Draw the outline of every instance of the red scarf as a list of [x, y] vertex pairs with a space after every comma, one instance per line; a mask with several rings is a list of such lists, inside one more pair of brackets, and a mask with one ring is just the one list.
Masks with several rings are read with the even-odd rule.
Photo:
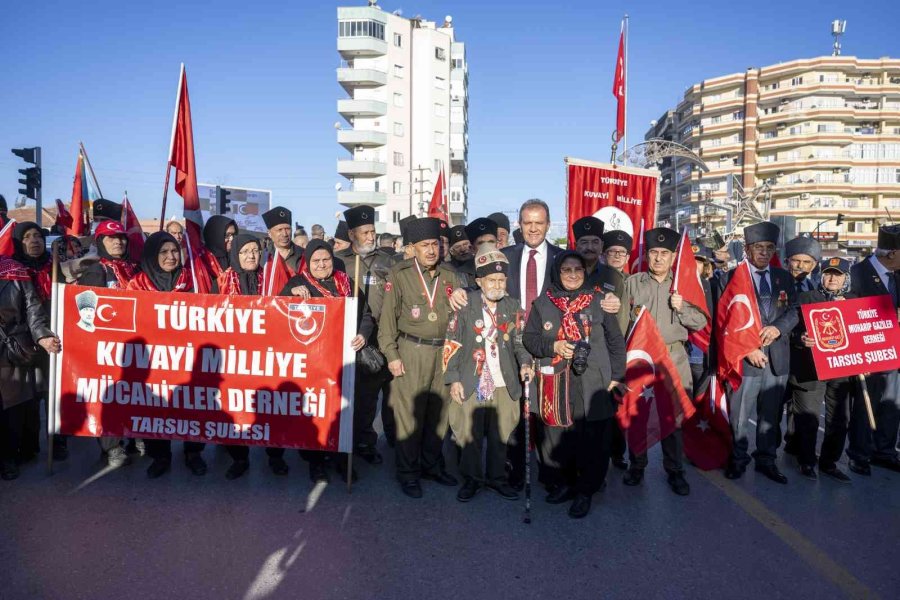
[[52, 291], [52, 281], [51, 272], [53, 265], [53, 260], [48, 260], [43, 266], [37, 269], [25, 267], [30, 275], [35, 288], [41, 301], [43, 302], [50, 299]]
[[[233, 268], [229, 268], [218, 275], [217, 281], [219, 289], [219, 293], [227, 295], [242, 295], [242, 291], [240, 287], [240, 276]], [[263, 270], [258, 268], [257, 275], [257, 295], [261, 292], [263, 284]]]
[[[128, 284], [126, 289], [133, 290], [154, 291], [158, 291], [150, 278], [144, 272], [139, 272]], [[188, 267], [183, 267], [172, 292], [193, 292], [192, 274]]]
[[551, 302], [563, 313], [561, 321], [561, 332], [566, 340], [572, 342], [581, 340], [582, 336], [575, 319], [574, 315], [585, 309], [591, 304], [594, 296], [590, 293], [584, 293], [571, 300], [554, 297], [550, 290], [547, 290], [547, 295]]
[[27, 281], [31, 279], [28, 268], [11, 258], [0, 256], [0, 280], [11, 281]]
[[123, 259], [115, 259], [111, 260], [106, 258], [101, 258], [100, 263], [105, 267], [111, 270], [116, 277], [117, 283], [114, 289], [125, 289], [138, 271], [138, 268], [136, 264]]
[[[338, 296], [347, 297], [351, 296], [351, 284], [349, 278], [345, 272], [338, 270], [334, 270], [332, 276], [334, 278], [336, 287], [338, 292]], [[335, 297], [335, 295], [326, 288], [320, 285], [316, 279], [311, 274], [307, 265], [303, 264], [303, 269], [300, 273], [307, 281], [321, 293], [323, 297]]]

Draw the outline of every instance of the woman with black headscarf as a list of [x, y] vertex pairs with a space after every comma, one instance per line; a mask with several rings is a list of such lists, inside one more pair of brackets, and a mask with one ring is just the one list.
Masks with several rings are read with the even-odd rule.
[[[38, 453], [40, 397], [45, 393], [34, 367], [18, 365], [14, 357], [9, 355], [4, 341], [0, 346], [0, 477], [5, 480], [15, 479], [19, 475], [18, 465], [33, 458]], [[0, 327], [3, 331], [2, 337], [20, 340], [28, 334], [47, 352], [59, 352], [60, 341], [49, 328], [48, 316], [34, 287], [29, 270], [11, 258], [0, 256]]]
[[548, 489], [547, 503], [558, 504], [573, 500], [569, 510], [569, 517], [582, 518], [589, 513], [592, 495], [603, 488], [610, 458], [610, 446], [616, 402], [614, 397], [625, 375], [625, 343], [615, 315], [606, 312], [599, 306], [603, 297], [587, 287], [585, 260], [572, 250], [556, 256], [551, 271], [551, 285], [545, 294], [534, 300], [522, 339], [525, 348], [539, 360], [542, 397], [537, 400], [542, 426], [537, 428], [538, 453], [541, 460], [541, 480]]
[[233, 241], [238, 232], [238, 228], [235, 221], [225, 216], [219, 215], [214, 215], [207, 220], [203, 229], [203, 239], [207, 253], [204, 257], [211, 279], [215, 282], [220, 274], [230, 267], [229, 252], [233, 245]]
[[[159, 231], [149, 236], [145, 243], [142, 255], [141, 270], [129, 283], [126, 289], [135, 290], [170, 292], [193, 292], [193, 287], [191, 269], [182, 264], [180, 246], [172, 235], [163, 231]], [[171, 465], [171, 441], [155, 439], [145, 441], [147, 452], [153, 461], [146, 472], [150, 478], [156, 478], [168, 471]], [[185, 462], [192, 473], [199, 476], [206, 474], [207, 466], [200, 453], [204, 447], [204, 443], [184, 441]]]
[[[262, 245], [258, 239], [249, 234], [238, 234], [230, 245], [228, 261], [230, 266], [220, 274], [217, 281], [219, 293], [229, 295], [255, 296], [261, 294], [263, 285]], [[226, 479], [232, 480], [241, 477], [249, 467], [249, 447], [245, 445], [236, 445], [230, 444], [225, 446], [227, 451], [233, 462], [226, 472]], [[283, 449], [275, 448], [266, 448], [270, 467], [275, 475], [287, 475], [289, 468], [283, 457]]]
[[[281, 292], [280, 296], [324, 297], [348, 297], [353, 295], [352, 284], [347, 274], [342, 270], [335, 268], [335, 260], [331, 246], [323, 240], [314, 239], [305, 247], [301, 272], [290, 279]], [[368, 306], [360, 301], [358, 334], [351, 341], [352, 348], [358, 352], [366, 345], [375, 328], [375, 323]], [[325, 464], [328, 457], [327, 453], [315, 451], [301, 451], [301, 456], [309, 463], [311, 480], [315, 482], [328, 480]], [[349, 477], [356, 479], [355, 470], [348, 473], [346, 456], [342, 454], [335, 454], [336, 468], [345, 480]], [[283, 449], [270, 449], [276, 452]]]
[[850, 415], [850, 395], [857, 382], [855, 377], [820, 381], [816, 371], [811, 349], [817, 342], [808, 334], [800, 306], [806, 304], [839, 301], [858, 297], [851, 290], [850, 262], [840, 258], [830, 258], [820, 262], [821, 279], [816, 289], [801, 292], [798, 302], [799, 322], [791, 335], [791, 372], [789, 380], [789, 391], [793, 390], [791, 410], [793, 414], [794, 432], [793, 442], [802, 476], [816, 481], [816, 442], [823, 395], [826, 409], [824, 435], [818, 461], [819, 471], [843, 483], [850, 483], [850, 478], [836, 466], [845, 445]]

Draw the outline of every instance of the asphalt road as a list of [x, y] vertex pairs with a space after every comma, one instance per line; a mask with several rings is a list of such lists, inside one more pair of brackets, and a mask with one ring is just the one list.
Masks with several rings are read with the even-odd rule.
[[780, 459], [790, 485], [780, 486], [750, 471], [738, 483], [688, 467], [691, 496], [679, 498], [668, 490], [658, 448], [653, 449], [646, 479], [639, 489], [623, 486], [620, 471], [611, 470], [607, 490], [596, 496], [591, 514], [581, 522], [568, 519], [565, 506], [549, 506], [535, 490], [532, 525], [522, 523], [523, 502], [510, 502], [484, 490], [468, 505], [455, 501], [456, 490], [424, 481], [425, 498], [417, 501], [403, 497], [392, 475], [393, 452], [382, 444], [383, 466], [359, 465], [360, 479], [350, 494], [333, 471], [331, 484], [314, 488], [299, 457], [291, 451], [289, 477], [272, 476], [262, 450], [253, 449], [249, 475], [229, 482], [223, 477], [230, 460], [222, 448], [208, 447], [204, 454], [211, 468], [204, 478], [189, 474], [176, 443], [172, 472], [153, 482], [146, 478], [147, 457], [114, 472], [104, 471], [94, 439], [71, 440], [71, 457], [48, 476], [43, 462], [26, 465], [19, 480], [0, 484], [0, 598], [84, 599], [121, 598], [263, 599], [592, 598], [897, 598], [900, 593], [897, 540], [900, 535], [900, 475], [875, 468], [871, 478], [853, 476], [852, 486], [825, 479], [814, 482], [800, 478], [794, 459]]

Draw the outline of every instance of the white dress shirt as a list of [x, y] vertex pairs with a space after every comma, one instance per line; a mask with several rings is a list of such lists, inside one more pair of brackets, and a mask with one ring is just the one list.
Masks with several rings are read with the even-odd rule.
[[[548, 244], [545, 239], [537, 248], [533, 249], [538, 251], [534, 254], [537, 270], [536, 276], [537, 286], [537, 292], [539, 296], [544, 286], [544, 281], [548, 257]], [[520, 304], [522, 309], [527, 311], [530, 308], [526, 306], [527, 274], [527, 268], [530, 255], [532, 249], [527, 244], [523, 244], [523, 250], [520, 268], [520, 283], [521, 293]]]

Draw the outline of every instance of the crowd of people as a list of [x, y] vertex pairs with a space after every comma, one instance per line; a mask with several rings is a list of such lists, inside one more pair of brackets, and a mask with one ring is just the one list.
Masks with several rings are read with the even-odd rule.
[[[422, 498], [422, 480], [458, 487], [457, 500], [468, 503], [484, 488], [512, 501], [519, 497], [525, 481], [527, 448], [533, 439], [540, 481], [550, 504], [569, 504], [568, 515], [579, 519], [589, 513], [593, 496], [605, 486], [611, 465], [622, 471], [625, 485], [641, 486], [648, 461], [646, 453], [629, 452], [615, 414], [626, 386], [626, 337], [640, 307], [653, 316], [687, 396], [698, 398], [715, 369], [713, 352], [703, 352], [689, 341], [689, 333], [704, 329], [733, 273], [717, 252], [697, 244], [694, 251], [708, 306], [698, 308], [670, 289], [680, 233], [663, 226], [644, 232], [644, 257], [632, 257], [633, 237], [626, 231], [604, 231], [604, 223], [590, 215], [570, 224], [574, 246], [566, 250], [549, 242], [550, 208], [535, 198], [521, 205], [516, 231], [502, 212], [454, 226], [432, 217], [402, 219], [400, 236], [375, 233], [373, 207], [350, 207], [331, 240], [320, 225], [295, 231], [291, 211], [278, 206], [261, 215], [269, 232], [265, 238], [244, 234], [227, 216], [213, 216], [204, 224], [202, 256], [216, 295], [261, 295], [265, 262], [280, 254], [293, 276], [279, 294], [301, 298], [359, 296], [358, 329], [351, 345], [358, 355], [354, 396], [353, 458], [381, 465], [375, 423], [379, 416], [388, 445], [394, 449], [396, 475], [403, 495]], [[760, 474], [782, 485], [788, 480], [776, 461], [779, 448], [796, 456], [801, 476], [851, 482], [838, 463], [848, 440], [849, 471], [867, 477], [873, 466], [900, 472], [897, 443], [900, 408], [898, 371], [868, 374], [867, 383], [879, 427], [870, 430], [856, 379], [818, 380], [799, 305], [887, 293], [899, 307], [897, 271], [900, 267], [900, 226], [882, 226], [874, 254], [854, 265], [841, 257], [825, 258], [817, 241], [802, 236], [785, 243], [786, 269], [771, 265], [781, 235], [776, 225], [765, 221], [744, 228], [744, 254], [751, 270], [762, 321], [759, 346], [745, 358], [742, 385], [729, 393], [733, 449], [724, 474], [738, 480], [752, 461]], [[17, 223], [14, 232], [14, 256], [0, 258], [0, 401], [0, 477], [10, 481], [39, 451], [41, 406], [47, 399], [47, 355], [61, 349], [48, 317], [54, 251], [59, 257], [59, 280], [87, 287], [194, 293], [194, 283], [185, 254], [183, 225], [175, 220], [146, 238], [141, 257], [132, 256], [117, 202], [94, 201], [92, 238], [59, 237], [48, 251], [45, 230], [33, 222]], [[136, 452], [149, 454], [148, 477], [159, 478], [172, 467], [172, 441], [100, 438], [100, 451], [110, 467], [124, 466]], [[660, 440], [670, 490], [682, 497], [689, 494], [681, 429]], [[312, 481], [327, 480], [332, 467], [346, 480], [359, 476], [344, 457], [302, 450]], [[183, 442], [185, 464], [196, 476], [207, 473], [203, 443]], [[250, 467], [248, 446], [227, 446], [232, 462], [224, 476], [240, 478]], [[282, 448], [265, 448], [274, 475], [289, 474]], [[53, 445], [54, 460], [67, 459], [67, 439], [58, 435]], [[817, 453], [817, 431], [822, 404], [826, 406], [823, 443]], [[637, 258], [646, 262], [646, 271], [628, 275]], [[447, 470], [448, 461], [455, 462], [461, 481]], [[454, 451], [444, 454], [447, 436]]]

